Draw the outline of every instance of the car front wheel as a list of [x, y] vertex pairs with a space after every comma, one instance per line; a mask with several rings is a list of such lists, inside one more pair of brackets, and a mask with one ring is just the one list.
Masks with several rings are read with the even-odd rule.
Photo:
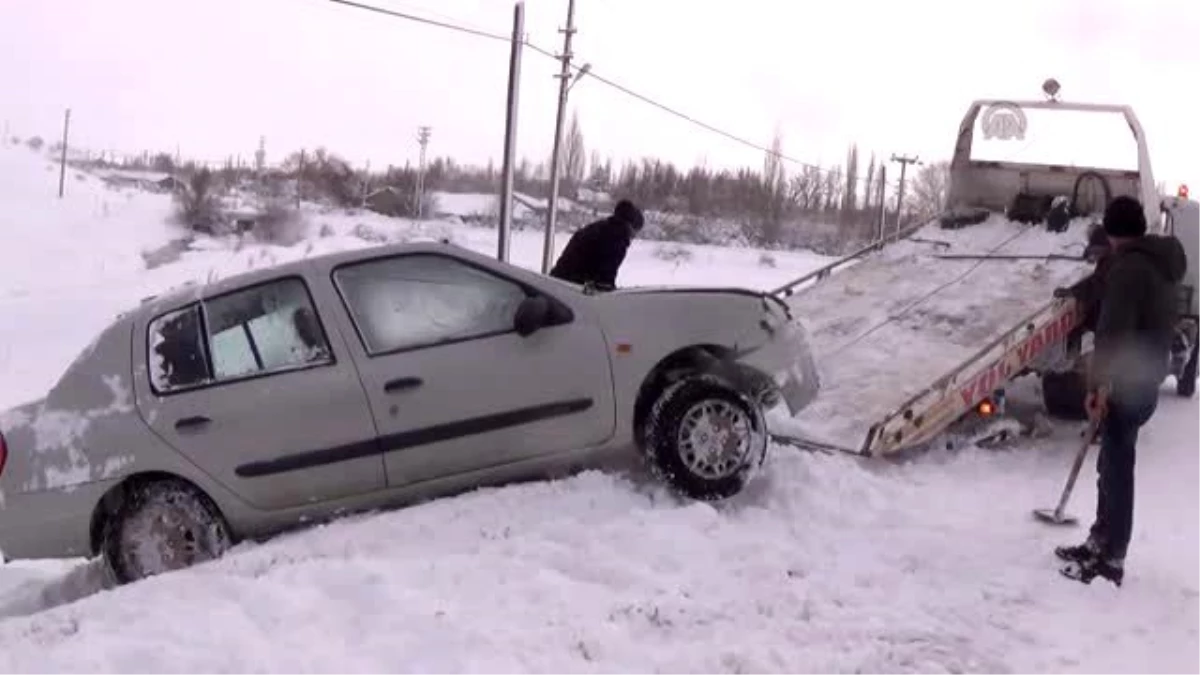
[[643, 451], [655, 472], [674, 490], [689, 498], [710, 501], [725, 499], [741, 492], [765, 457], [767, 440], [761, 411], [732, 388], [714, 377], [690, 376], [666, 388], [655, 403], [648, 418]]
[[118, 583], [128, 583], [159, 574], [188, 567], [220, 557], [230, 546], [230, 536], [224, 519], [209, 498], [197, 489], [183, 481], [167, 479], [135, 485], [126, 492], [123, 500], [106, 520], [102, 543], [102, 551], [106, 564]]

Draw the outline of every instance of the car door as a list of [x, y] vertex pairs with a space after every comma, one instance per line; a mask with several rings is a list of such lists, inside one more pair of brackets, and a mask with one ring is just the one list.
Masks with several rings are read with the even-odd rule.
[[612, 438], [615, 426], [612, 377], [604, 337], [598, 325], [561, 305], [561, 320], [523, 338], [514, 331], [515, 310], [532, 290], [501, 274], [452, 255], [436, 253], [410, 253], [338, 266], [332, 275], [350, 324], [346, 333], [360, 338], [352, 348], [379, 432], [388, 482], [392, 486], [405, 485], [564, 451], [594, 446]]
[[146, 421], [161, 438], [248, 503], [260, 509], [280, 509], [359, 494], [386, 487], [373, 419], [356, 371], [335, 331], [326, 331], [314, 307], [306, 285], [300, 277], [289, 276], [188, 304], [156, 317], [145, 323], [135, 344], [148, 360], [147, 372], [137, 379], [139, 409]]

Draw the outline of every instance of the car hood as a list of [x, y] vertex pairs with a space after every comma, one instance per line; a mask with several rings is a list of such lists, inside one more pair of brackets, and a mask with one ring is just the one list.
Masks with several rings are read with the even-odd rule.
[[640, 286], [638, 287], [620, 288], [607, 292], [611, 295], [655, 294], [668, 293], [688, 293], [697, 294], [724, 293], [758, 297], [767, 293], [746, 288], [732, 287], [677, 286]]
[[604, 293], [609, 296], [654, 295], [679, 294], [694, 295], [723, 295], [738, 296], [761, 299], [774, 303], [790, 316], [790, 309], [782, 300], [766, 291], [762, 291], [738, 287], [669, 286], [647, 286], [643, 287], [622, 288]]

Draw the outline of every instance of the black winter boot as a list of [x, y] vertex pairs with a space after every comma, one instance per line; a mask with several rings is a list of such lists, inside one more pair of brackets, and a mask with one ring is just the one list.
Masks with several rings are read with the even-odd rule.
[[1082, 544], [1073, 546], [1059, 546], [1054, 549], [1055, 555], [1063, 561], [1072, 562], [1085, 562], [1099, 556], [1099, 546], [1090, 539], [1089, 539]]
[[1087, 560], [1071, 562], [1061, 568], [1060, 572], [1067, 577], [1089, 585], [1093, 579], [1098, 576], [1108, 580], [1118, 587], [1122, 586], [1123, 578], [1123, 562], [1098, 558], [1092, 558]]

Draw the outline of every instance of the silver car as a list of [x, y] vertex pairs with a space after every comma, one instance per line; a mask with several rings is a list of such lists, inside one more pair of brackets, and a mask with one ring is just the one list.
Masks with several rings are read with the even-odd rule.
[[741, 491], [767, 452], [764, 411], [784, 401], [793, 414], [811, 402], [820, 387], [803, 330], [782, 302], [758, 292], [734, 289], [635, 289], [598, 293], [443, 243], [389, 245], [315, 257], [153, 297], [113, 321], [71, 365], [46, 397], [0, 416], [0, 551], [5, 558], [101, 556], [115, 580], [122, 583], [216, 558], [238, 539], [267, 537], [284, 529], [360, 510], [400, 505], [485, 485], [550, 476], [593, 466], [603, 455], [638, 448], [661, 479], [683, 496], [706, 500], [724, 499]]

